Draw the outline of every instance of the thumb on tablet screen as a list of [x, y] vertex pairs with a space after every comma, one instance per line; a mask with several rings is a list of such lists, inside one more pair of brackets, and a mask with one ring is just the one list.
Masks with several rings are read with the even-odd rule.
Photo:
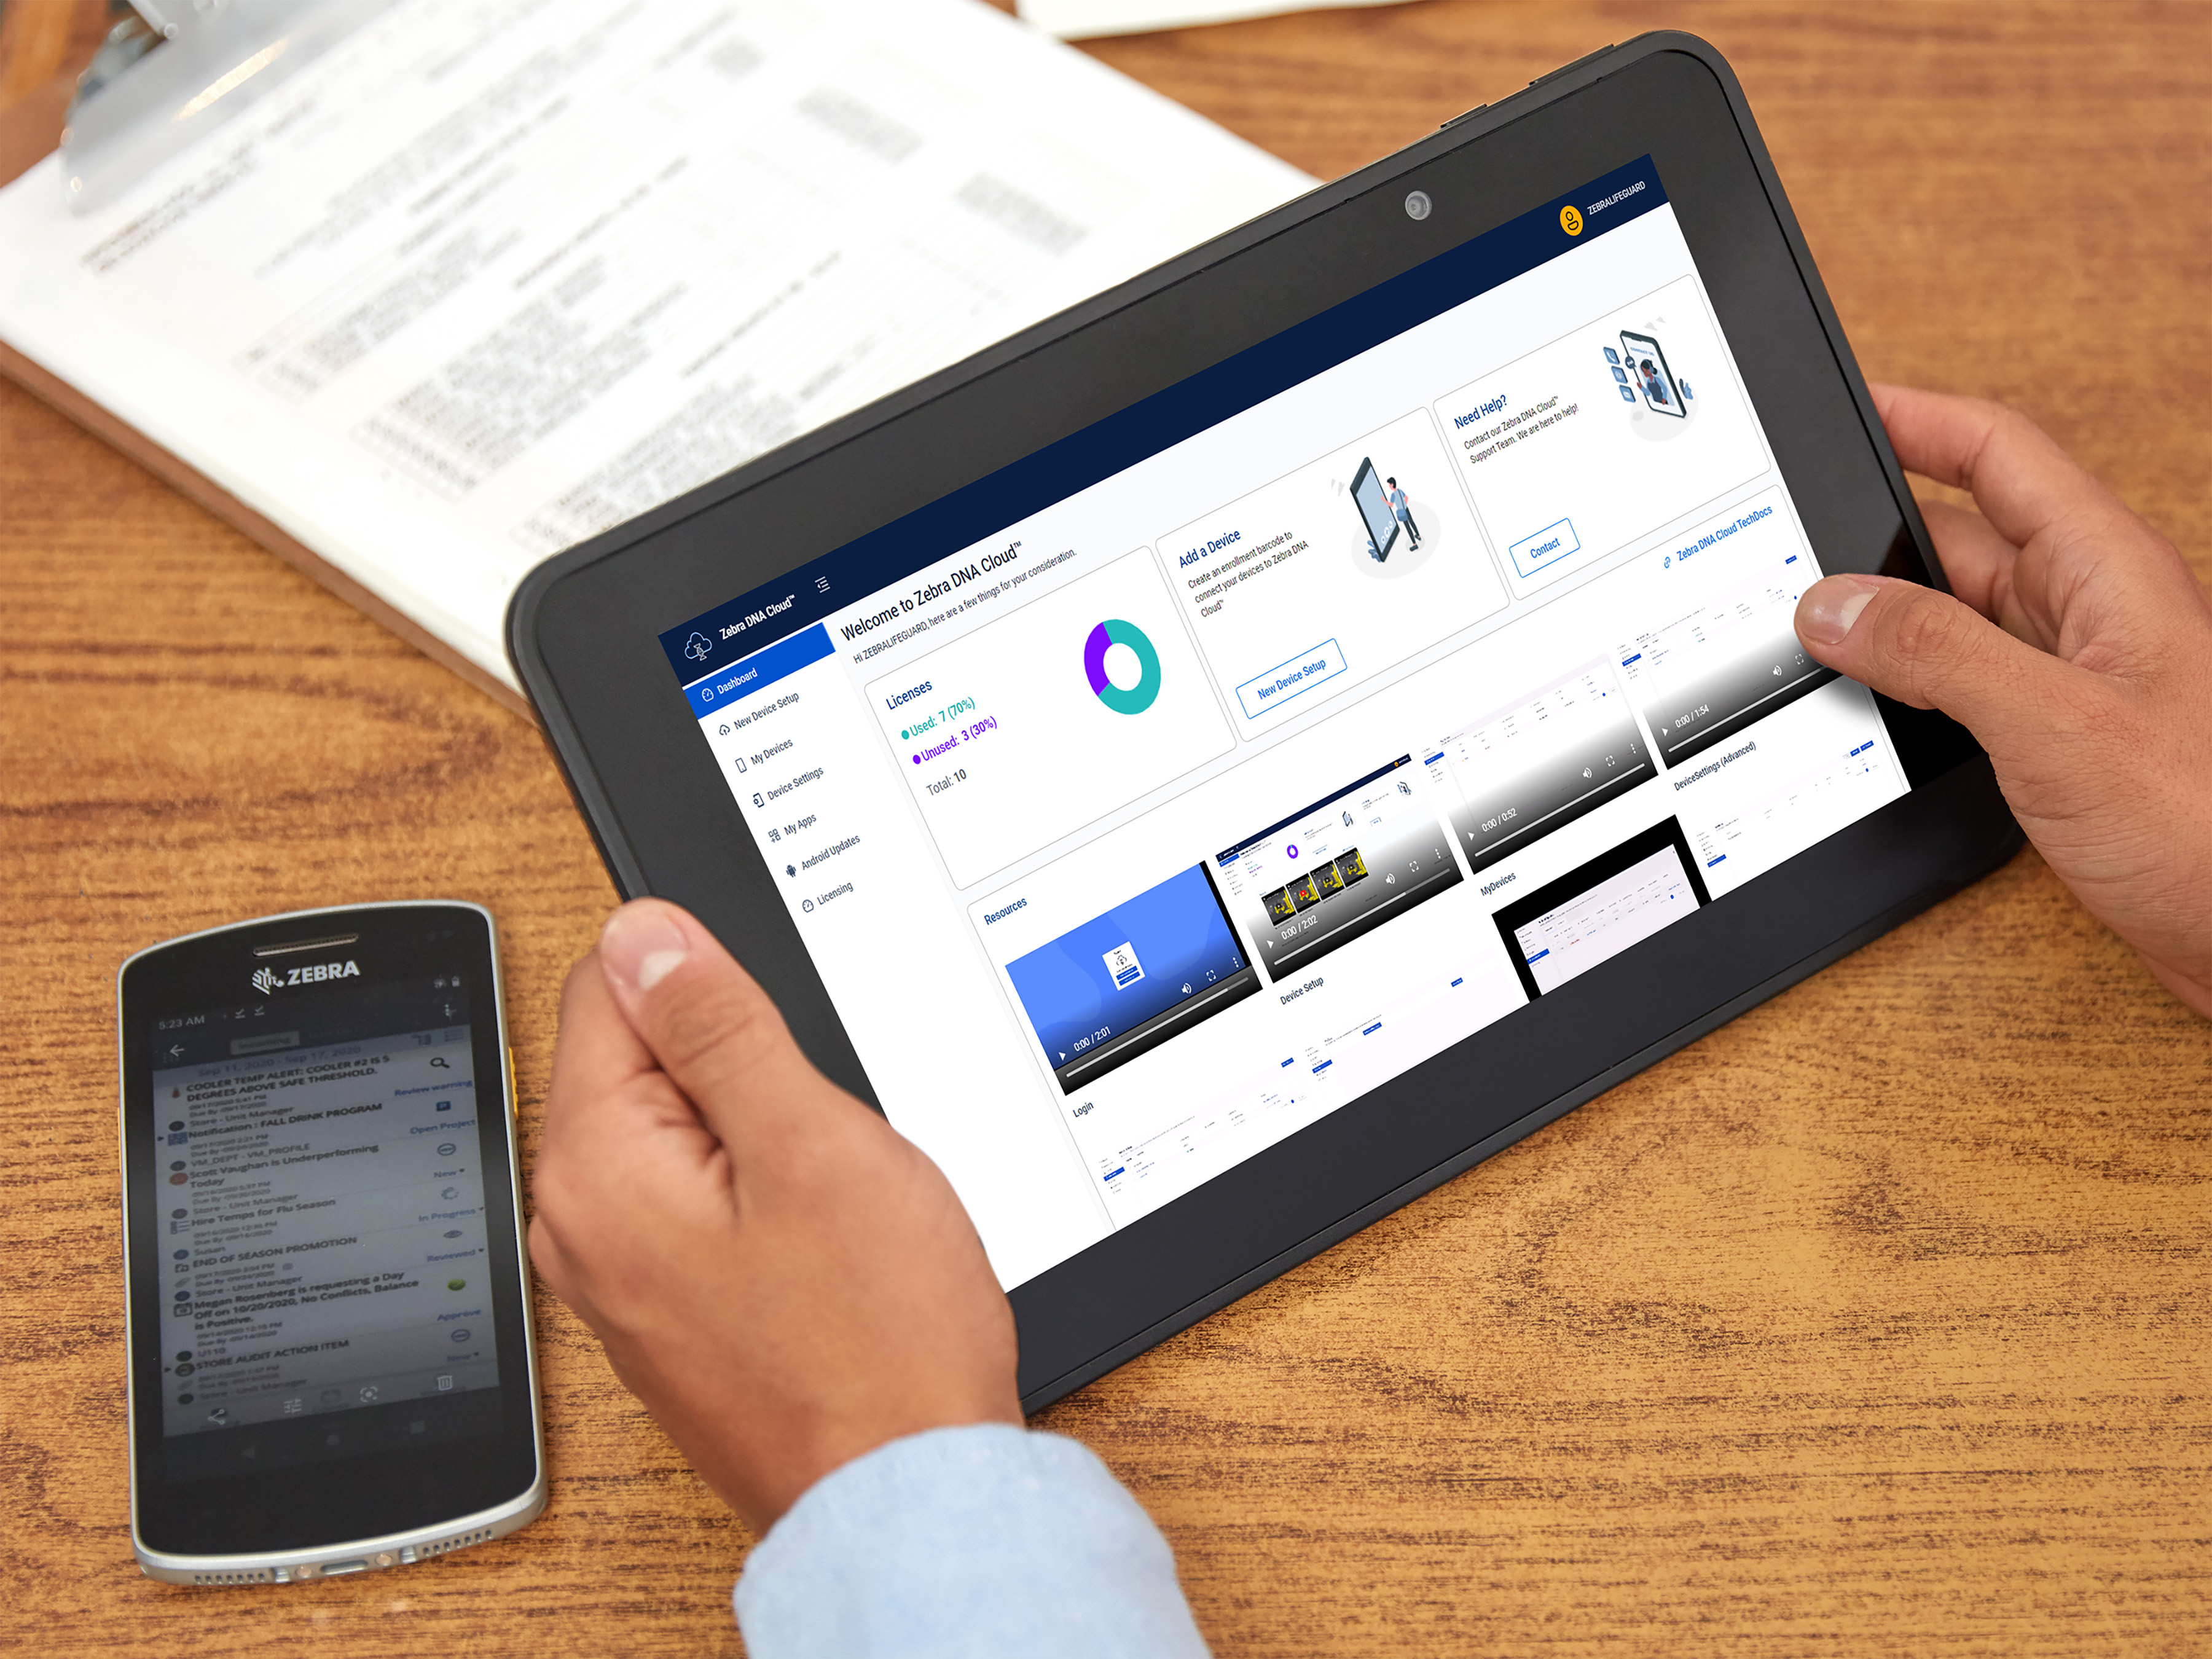
[[711, 1129], [736, 1152], [750, 1140], [818, 1119], [820, 1113], [867, 1109], [830, 1084], [805, 1059], [770, 999], [697, 920], [676, 904], [641, 898], [617, 910], [604, 929], [599, 957], [617, 1006], [665, 1073], [697, 1108]]
[[2069, 708], [2093, 688], [2071, 684], [2075, 670], [2007, 633], [1949, 594], [1909, 581], [1870, 575], [1828, 576], [1807, 591], [1796, 615], [1798, 630], [1808, 648], [1823, 662], [1899, 702], [1945, 712], [1972, 731], [1985, 748], [1996, 752], [2033, 734], [2051, 744], [2063, 740]]
[[2022, 417], [1995, 405], [1884, 386], [1875, 391], [1904, 465], [1943, 483], [1972, 488], [1979, 514], [1936, 501], [1924, 509], [1944, 564], [1962, 599], [1913, 583], [1863, 574], [1827, 576], [1804, 592], [1796, 614], [1798, 635], [1815, 659], [1899, 702], [1940, 709], [1968, 727], [1986, 750], [2011, 810], [2051, 868], [2100, 919], [2142, 953], [2154, 975], [2197, 1012], [2212, 1015], [2212, 604], [2176, 550]]

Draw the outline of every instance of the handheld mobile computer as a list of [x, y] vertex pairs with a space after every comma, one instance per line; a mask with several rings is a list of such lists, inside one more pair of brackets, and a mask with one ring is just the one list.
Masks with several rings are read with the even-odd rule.
[[191, 1585], [283, 1583], [401, 1565], [517, 1529], [543, 1510], [545, 1486], [516, 1174], [514, 1102], [492, 918], [475, 904], [421, 902], [308, 911], [219, 927], [138, 951], [118, 974], [133, 1546], [149, 1576]]
[[1656, 33], [1612, 48], [539, 567], [510, 610], [510, 650], [618, 886], [689, 905], [768, 988], [811, 1058], [937, 1160], [971, 1213], [1016, 1311], [1024, 1401], [1046, 1402], [1508, 1144], [1992, 868], [2020, 843], [1984, 755], [1947, 719], [1887, 702], [1808, 658], [1792, 626], [1798, 597], [1824, 573], [1868, 572], [1938, 584], [1934, 552], [1735, 77], [1704, 41]]

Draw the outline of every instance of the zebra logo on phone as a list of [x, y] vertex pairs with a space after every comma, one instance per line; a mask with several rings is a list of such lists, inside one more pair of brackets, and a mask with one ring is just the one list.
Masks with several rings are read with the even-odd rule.
[[256, 991], [265, 994], [276, 988], [318, 983], [331, 980], [361, 976], [357, 963], [349, 960], [291, 969], [284, 975], [268, 968], [258, 969], [251, 977], [251, 984]]

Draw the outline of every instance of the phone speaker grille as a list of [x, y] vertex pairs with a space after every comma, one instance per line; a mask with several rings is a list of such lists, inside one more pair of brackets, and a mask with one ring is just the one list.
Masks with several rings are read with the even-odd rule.
[[476, 1531], [422, 1547], [419, 1551], [420, 1557], [426, 1558], [489, 1540], [493, 1534], [491, 1528], [483, 1528]]
[[271, 1572], [268, 1570], [194, 1574], [194, 1583], [200, 1585], [228, 1585], [270, 1582]]
[[358, 932], [341, 934], [323, 936], [253, 947], [252, 954], [258, 959], [313, 950], [332, 948], [356, 942], [360, 937]]

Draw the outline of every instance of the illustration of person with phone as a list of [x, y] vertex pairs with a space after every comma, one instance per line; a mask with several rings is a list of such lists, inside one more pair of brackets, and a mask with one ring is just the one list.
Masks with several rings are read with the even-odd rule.
[[1411, 514], [1407, 493], [1401, 488], [1395, 477], [1387, 478], [1386, 498], [1397, 521], [1404, 526], [1410, 536], [1412, 547], [1419, 548], [1422, 538]]
[[1678, 383], [1658, 341], [1651, 336], [1623, 331], [1620, 337], [1621, 349], [1635, 384], [1650, 410], [1680, 419], [1686, 416], [1677, 391]]

